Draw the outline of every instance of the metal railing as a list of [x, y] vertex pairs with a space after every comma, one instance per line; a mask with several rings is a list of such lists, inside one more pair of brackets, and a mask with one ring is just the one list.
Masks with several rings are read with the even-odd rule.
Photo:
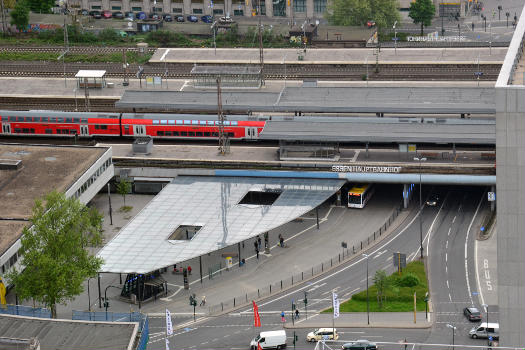
[[19, 305], [7, 305], [4, 307], [0, 307], [0, 314], [6, 314], [24, 316], [30, 317], [47, 318], [51, 318], [51, 310], [46, 308], [35, 308], [27, 306]]
[[402, 203], [396, 207], [388, 219], [380, 227], [364, 240], [359, 241], [351, 246], [347, 244], [347, 248], [342, 248], [341, 253], [314, 266], [299, 273], [292, 274], [289, 278], [279, 280], [275, 282], [257, 289], [257, 291], [242, 294], [214, 305], [208, 306], [208, 315], [215, 315], [249, 303], [254, 300], [266, 297], [279, 292], [311, 278], [315, 277], [336, 266], [341, 265], [361, 252], [383, 236], [402, 210]]

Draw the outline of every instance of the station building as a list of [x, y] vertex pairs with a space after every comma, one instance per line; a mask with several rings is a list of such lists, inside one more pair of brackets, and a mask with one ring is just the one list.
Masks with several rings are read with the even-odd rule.
[[[318, 19], [323, 17], [329, 0], [208, 0], [77, 0], [81, 5], [82, 9], [103, 11], [144, 12], [170, 13], [177, 15], [223, 15], [251, 17], [255, 15], [259, 6], [262, 15], [268, 17], [276, 17], [302, 19]], [[436, 16], [454, 14], [459, 13], [462, 17], [467, 10], [469, 2], [464, 0], [456, 0], [452, 2], [445, 2], [438, 0], [433, 0], [436, 7]], [[411, 0], [400, 0], [400, 11], [408, 11]]]

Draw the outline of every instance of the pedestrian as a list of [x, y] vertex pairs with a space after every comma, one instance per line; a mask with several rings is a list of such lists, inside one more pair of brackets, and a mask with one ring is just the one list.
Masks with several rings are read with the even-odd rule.
[[203, 294], [202, 299], [200, 305], [201, 306], [205, 306], [206, 302], [206, 296], [204, 295]]
[[296, 307], [295, 314], [295, 319], [299, 319], [299, 311]]
[[261, 247], [261, 241], [262, 243], [260, 236], [257, 238], [258, 247], [259, 251]]
[[259, 259], [259, 250], [257, 247], [255, 250], [256, 254], [256, 258]]
[[189, 266], [187, 267], [188, 275], [191, 275], [192, 270], [191, 266]]
[[284, 248], [284, 239], [282, 235], [283, 234], [279, 234], [279, 240], [280, 246]]
[[284, 324], [285, 320], [285, 315], [284, 311], [281, 311], [281, 315], [280, 313], [281, 317], [281, 320]]

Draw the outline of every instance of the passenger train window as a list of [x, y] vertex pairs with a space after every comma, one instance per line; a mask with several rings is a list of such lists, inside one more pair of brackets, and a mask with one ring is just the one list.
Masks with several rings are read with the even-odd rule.
[[19, 122], [23, 122], [24, 121], [24, 117], [17, 117], [17, 121]]
[[49, 117], [42, 117], [42, 122], [49, 122]]
[[95, 126], [96, 131], [97, 130], [99, 129], [99, 125], [97, 123]]
[[6, 117], [2, 116], [1, 119], [3, 121], [7, 121], [8, 117]]
[[62, 117], [58, 117], [57, 120], [57, 122], [62, 123], [63, 122], [63, 118]]
[[188, 136], [195, 136], [195, 133], [193, 132], [188, 132]]
[[31, 128], [30, 131], [33, 135], [35, 133], [35, 129], [33, 128]]
[[78, 118], [73, 118], [73, 122], [75, 123], [79, 123], [80, 121], [80, 119]]
[[181, 131], [180, 134], [182, 136], [187, 136], [187, 132], [183, 131]]
[[214, 121], [207, 121], [207, 125], [214, 125]]
[[156, 125], [160, 124], [159, 123], [159, 120], [153, 120], [153, 124]]
[[204, 136], [206, 137], [210, 137], [211, 133], [210, 135], [210, 132], [204, 132]]
[[50, 121], [54, 123], [57, 122], [57, 118], [56, 117], [52, 117], [51, 116]]
[[202, 138], [203, 134], [202, 132], [201, 132], [196, 132], [196, 136], [201, 136]]
[[172, 132], [170, 131], [166, 131], [165, 134], [165, 136], [172, 136]]
[[173, 120], [168, 120], [168, 124], [170, 125], [174, 125], [175, 123], [175, 121]]
[[70, 132], [68, 133], [73, 134], [77, 134], [77, 131], [74, 129], [70, 129]]
[[19, 128], [14, 128], [14, 132], [16, 133], [20, 133], [21, 131], [21, 129]]
[[178, 131], [174, 131], [173, 134], [173, 136], [179, 136], [179, 132]]
[[232, 137], [234, 137], [234, 133], [233, 132], [229, 132], [227, 133], [228, 137], [234, 138]]
[[184, 124], [191, 124], [191, 120], [184, 120]]
[[164, 131], [157, 131], [157, 136], [164, 136]]
[[12, 122], [16, 121], [16, 118], [14, 117], [8, 117], [8, 121]]
[[206, 125], [206, 121], [199, 121], [199, 124], [202, 125]]
[[51, 129], [46, 128], [45, 130], [45, 134], [52, 134], [53, 132], [53, 130]]
[[24, 133], [29, 133], [30, 129], [28, 128], [23, 128], [22, 131]]
[[231, 121], [231, 125], [233, 126], [237, 126], [238, 124], [238, 122], [236, 121]]
[[176, 125], [182, 125], [183, 123], [183, 121], [181, 120], [176, 120]]
[[163, 125], [167, 125], [167, 120], [161, 120], [161, 124]]
[[105, 130], [109, 129], [108, 128], [108, 126], [106, 125], [102, 125], [101, 124], [100, 129]]
[[88, 123], [88, 119], [86, 118], [81, 118], [81, 122], [84, 123]]
[[68, 117], [66, 119], [65, 117], [65, 122], [68, 123], [72, 123], [72, 118]]

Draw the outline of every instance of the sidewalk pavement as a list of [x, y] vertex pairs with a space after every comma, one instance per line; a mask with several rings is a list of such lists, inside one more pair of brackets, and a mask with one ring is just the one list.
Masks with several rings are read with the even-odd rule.
[[[340, 313], [339, 317], [335, 319], [335, 323], [333, 323], [332, 313], [313, 314], [306, 319], [306, 315], [302, 313], [299, 319], [292, 323], [292, 321], [287, 321], [283, 327], [290, 329], [307, 328], [317, 328], [324, 327], [329, 328], [335, 325], [335, 328], [396, 328], [421, 329], [430, 328], [432, 324], [426, 317], [426, 312], [416, 312], [416, 323], [414, 323], [414, 312], [370, 312], [370, 323], [367, 322], [367, 312], [362, 313]], [[430, 312], [429, 317], [430, 320]]]
[[476, 238], [475, 245], [475, 260], [477, 286], [480, 304], [485, 304], [490, 305], [491, 311], [495, 308], [492, 307], [498, 305], [498, 292], [497, 287], [498, 283], [497, 274], [497, 223], [495, 222], [491, 230], [488, 234], [486, 239], [479, 240], [481, 239]]

